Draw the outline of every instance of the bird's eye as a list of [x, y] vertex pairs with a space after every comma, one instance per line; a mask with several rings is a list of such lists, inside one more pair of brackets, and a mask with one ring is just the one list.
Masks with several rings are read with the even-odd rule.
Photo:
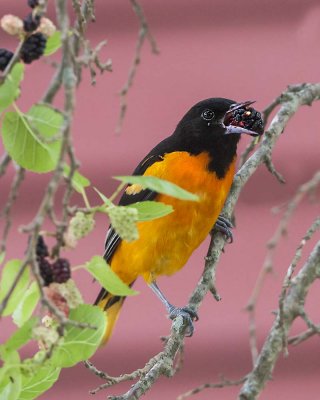
[[213, 119], [215, 114], [214, 113], [212, 110], [207, 109], [202, 112], [201, 116], [205, 121], [209, 121]]

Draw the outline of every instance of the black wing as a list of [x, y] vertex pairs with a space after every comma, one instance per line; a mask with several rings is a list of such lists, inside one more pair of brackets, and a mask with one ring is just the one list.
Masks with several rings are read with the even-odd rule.
[[[118, 204], [124, 206], [131, 204], [149, 200], [153, 200], [158, 193], [148, 189], [143, 190], [135, 194], [128, 194], [124, 192]], [[105, 246], [104, 259], [109, 263], [116, 249], [120, 243], [121, 239], [112, 226], [110, 225], [106, 235]], [[151, 151], [141, 162], [138, 166], [133, 173], [133, 175], [143, 175], [147, 168], [156, 162], [162, 161], [164, 153], [162, 154], [155, 154], [160, 145], [159, 145]], [[162, 144], [163, 142], [159, 143]]]

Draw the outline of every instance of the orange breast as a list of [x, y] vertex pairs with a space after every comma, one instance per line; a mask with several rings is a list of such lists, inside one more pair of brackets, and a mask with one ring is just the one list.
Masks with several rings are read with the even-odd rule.
[[231, 185], [235, 169], [235, 159], [223, 179], [218, 179], [215, 173], [208, 171], [207, 167], [210, 160], [208, 153], [203, 153], [197, 156], [193, 156], [186, 152], [174, 152], [165, 155], [163, 160], [152, 165], [146, 170], [145, 175], [155, 176], [170, 181], [199, 196], [200, 202], [183, 201], [161, 194], [157, 196], [156, 200], [173, 206], [174, 212], [162, 218], [138, 223], [139, 239], [130, 243], [122, 241], [112, 258], [111, 265], [112, 269], [128, 284], [132, 282], [141, 274], [148, 283], [155, 279], [159, 275], [171, 275], [184, 266], [191, 254], [207, 236], [220, 213]]

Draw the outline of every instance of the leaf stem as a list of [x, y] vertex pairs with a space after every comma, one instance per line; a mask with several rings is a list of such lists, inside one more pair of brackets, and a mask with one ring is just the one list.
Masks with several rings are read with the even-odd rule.
[[84, 202], [86, 207], [89, 209], [91, 208], [91, 206], [86, 193], [85, 188], [82, 188], [81, 193]]
[[127, 184], [123, 182], [121, 183], [120, 184], [115, 191], [111, 196], [109, 199], [112, 203], [114, 200], [122, 190], [125, 186]]

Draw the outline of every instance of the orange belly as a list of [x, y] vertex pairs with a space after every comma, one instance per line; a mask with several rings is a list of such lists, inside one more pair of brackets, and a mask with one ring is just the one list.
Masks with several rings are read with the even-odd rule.
[[183, 267], [193, 252], [208, 235], [219, 215], [231, 186], [235, 170], [235, 158], [223, 179], [218, 179], [215, 173], [208, 171], [207, 166], [210, 160], [207, 153], [203, 153], [197, 156], [193, 156], [186, 152], [175, 152], [165, 155], [163, 161], [156, 162], [147, 169], [144, 175], [156, 176], [174, 183], [199, 196], [200, 202], [184, 201], [160, 194], [156, 197], [156, 200], [173, 206], [173, 213], [158, 219], [138, 223], [139, 238], [133, 242], [122, 241], [113, 255], [111, 262], [111, 267], [119, 276], [122, 280], [128, 284], [132, 282], [140, 275], [149, 283], [154, 280], [160, 275], [171, 275]]

